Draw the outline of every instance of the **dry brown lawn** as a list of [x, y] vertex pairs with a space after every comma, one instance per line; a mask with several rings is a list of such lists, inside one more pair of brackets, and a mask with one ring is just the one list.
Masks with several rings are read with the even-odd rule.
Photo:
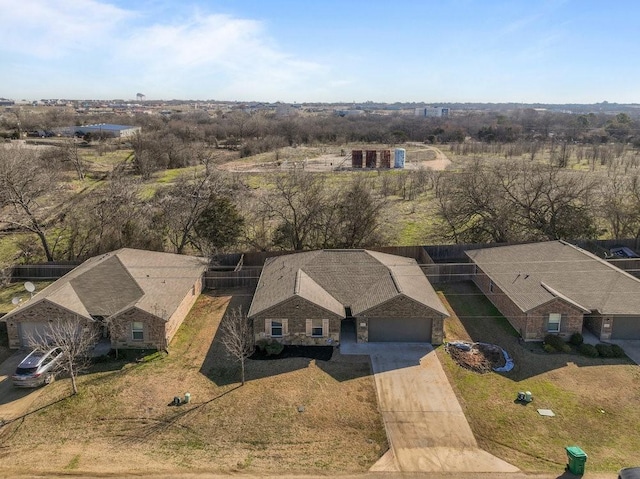
[[[538, 344], [520, 344], [508, 323], [472, 283], [446, 285], [442, 288], [452, 313], [445, 326], [447, 340], [459, 339], [487, 342], [500, 345], [514, 358], [515, 366], [512, 372], [480, 374], [462, 368], [441, 348], [436, 352], [459, 399], [476, 438], [482, 448], [528, 472], [560, 471], [566, 462], [565, 446], [578, 445], [588, 454], [587, 471], [613, 473], [622, 467], [637, 466], [640, 461], [640, 367], [625, 359], [587, 358], [575, 352], [566, 354], [546, 354]], [[517, 391], [533, 392], [534, 401], [525, 406], [515, 402]], [[552, 418], [539, 416], [537, 408], [550, 409], [557, 415]]]
[[[239, 386], [239, 367], [226, 356], [216, 336], [219, 323], [228, 307], [242, 306], [247, 309], [250, 295], [218, 296], [202, 295], [172, 342], [169, 355], [138, 363], [98, 363], [96, 371], [82, 377], [79, 396], [68, 397], [69, 380], [60, 380], [49, 386], [33, 406], [38, 411], [0, 429], [0, 474], [32, 472], [141, 473], [177, 473], [189, 471], [238, 472], [267, 474], [359, 472], [367, 470], [388, 448], [378, 407], [368, 357], [341, 357], [337, 351], [328, 362], [297, 358], [268, 361], [248, 361], [246, 386]], [[185, 392], [191, 393], [191, 402], [177, 407], [168, 405], [174, 396], [183, 396]]]

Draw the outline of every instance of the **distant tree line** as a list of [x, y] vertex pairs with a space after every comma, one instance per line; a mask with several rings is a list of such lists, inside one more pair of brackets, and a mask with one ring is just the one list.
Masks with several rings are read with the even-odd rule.
[[[89, 171], [75, 141], [60, 142], [59, 148], [35, 149], [12, 147], [0, 149], [0, 223], [5, 233], [26, 232], [38, 240], [18, 242], [23, 259], [78, 260], [125, 246], [209, 255], [228, 250], [308, 249], [365, 247], [394, 241], [394, 237], [385, 237], [381, 226], [393, 200], [411, 201], [427, 197], [433, 199], [434, 236], [443, 242], [512, 241], [588, 237], [640, 237], [640, 157], [638, 141], [638, 122], [625, 113], [614, 115], [590, 114], [573, 115], [532, 110], [474, 113], [446, 118], [422, 118], [392, 114], [353, 117], [296, 115], [288, 117], [239, 111], [211, 114], [200, 110], [168, 117], [140, 115], [131, 120], [143, 127], [143, 132], [121, 145], [131, 153], [109, 172]], [[221, 171], [215, 167], [226, 160], [286, 146], [361, 143], [396, 144], [406, 142], [448, 143], [452, 155], [462, 159], [455, 170], [436, 173], [418, 170], [355, 176], [346, 181], [331, 181], [327, 175], [297, 170], [270, 174], [260, 188], [247, 185], [247, 178]], [[167, 184], [147, 181], [157, 172], [190, 167]], [[45, 114], [48, 126], [71, 120], [66, 115]], [[21, 128], [36, 126], [29, 114], [17, 113]], [[3, 115], [4, 128], [11, 127], [11, 116]], [[73, 186], [67, 181], [71, 175], [78, 180]]]
[[[331, 113], [278, 115], [271, 111], [247, 111], [241, 110], [208, 112], [203, 110], [175, 113], [169, 116], [138, 114], [127, 119], [126, 123], [143, 127], [144, 134], [136, 142], [137, 153], [148, 149], [153, 153], [162, 152], [158, 161], [168, 167], [179, 167], [191, 161], [183, 145], [201, 144], [236, 148], [243, 157], [291, 145], [344, 144], [357, 142], [390, 144], [408, 141], [435, 143], [463, 142], [468, 139], [489, 143], [507, 143], [555, 138], [560, 141], [603, 144], [613, 142], [628, 143], [640, 147], [640, 122], [628, 113], [609, 114], [601, 113], [586, 113], [574, 114], [528, 108], [509, 111], [477, 111], [453, 112], [451, 116], [443, 118], [426, 118], [393, 112], [385, 114], [366, 113], [362, 115], [342, 117]], [[15, 107], [5, 111], [0, 118], [0, 130], [10, 135], [17, 131], [43, 130], [77, 124], [81, 119], [65, 108], [48, 108], [40, 113]], [[83, 115], [83, 123], [100, 122], [123, 123], [121, 115]]]

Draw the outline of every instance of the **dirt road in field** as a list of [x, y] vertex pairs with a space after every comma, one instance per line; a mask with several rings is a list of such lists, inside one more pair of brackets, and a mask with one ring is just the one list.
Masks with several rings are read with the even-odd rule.
[[[249, 173], [276, 171], [301, 170], [313, 172], [324, 172], [351, 169], [351, 152], [342, 156], [335, 154], [323, 154], [315, 157], [311, 152], [308, 158], [293, 160], [256, 160], [251, 158], [231, 161], [217, 166], [220, 170]], [[452, 163], [442, 151], [436, 147], [419, 144], [420, 150], [416, 151], [407, 151], [405, 165], [405, 170], [414, 170], [422, 168], [441, 171], [449, 167]], [[391, 161], [393, 168], [393, 157]]]

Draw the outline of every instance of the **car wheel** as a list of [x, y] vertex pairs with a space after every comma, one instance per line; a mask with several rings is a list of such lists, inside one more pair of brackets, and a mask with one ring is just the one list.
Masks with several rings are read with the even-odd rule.
[[45, 384], [49, 384], [53, 382], [55, 378], [53, 374], [50, 374], [46, 376], [44, 382]]

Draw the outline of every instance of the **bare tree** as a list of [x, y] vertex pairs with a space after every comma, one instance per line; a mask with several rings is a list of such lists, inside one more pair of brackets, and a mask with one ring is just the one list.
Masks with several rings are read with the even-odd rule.
[[56, 372], [68, 374], [71, 379], [73, 395], [78, 393], [77, 376], [89, 368], [90, 364], [90, 353], [98, 338], [98, 332], [94, 325], [77, 317], [72, 318], [56, 318], [50, 322], [45, 335], [36, 334], [27, 338], [28, 343], [33, 349], [45, 352], [54, 347], [61, 348], [61, 353], [56, 366]]
[[460, 173], [444, 173], [438, 180], [436, 187], [439, 215], [449, 229], [450, 239], [467, 242], [498, 242], [564, 239], [569, 238], [592, 238], [597, 232], [591, 206], [595, 183], [584, 174], [566, 171], [554, 166], [524, 162], [483, 162], [478, 160]]
[[223, 179], [211, 166], [209, 157], [204, 156], [200, 159], [204, 166], [204, 170], [195, 174], [193, 178], [180, 177], [175, 186], [161, 192], [157, 199], [157, 205], [161, 213], [158, 219], [164, 228], [165, 236], [178, 254], [182, 254], [187, 246], [194, 243], [195, 228], [202, 215], [211, 205], [212, 199], [223, 192], [225, 185]]
[[253, 330], [251, 322], [243, 312], [241, 306], [232, 310], [222, 319], [221, 328], [222, 335], [221, 340], [228, 353], [240, 363], [241, 367], [241, 385], [245, 384], [245, 360], [252, 355], [254, 351], [254, 343]]
[[6, 211], [2, 220], [16, 227], [36, 234], [40, 241], [48, 261], [54, 261], [53, 253], [46, 234], [47, 211], [38, 200], [46, 194], [52, 192], [56, 184], [56, 172], [41, 161], [39, 155], [32, 150], [24, 148], [0, 148], [0, 208], [5, 207]]
[[124, 247], [158, 250], [162, 248], [162, 241], [157, 226], [153, 221], [152, 208], [141, 199], [139, 193], [140, 184], [136, 181], [114, 173], [105, 186], [93, 189], [90, 194], [74, 198], [64, 215], [63, 224], [67, 250], [66, 255], [69, 260], [81, 259]]
[[263, 214], [278, 223], [274, 235], [274, 243], [283, 249], [301, 250], [316, 247], [316, 236], [318, 232], [318, 224], [327, 210], [330, 197], [325, 187], [324, 177], [296, 170], [288, 173], [274, 175], [271, 180], [274, 186], [269, 195], [260, 198]]

